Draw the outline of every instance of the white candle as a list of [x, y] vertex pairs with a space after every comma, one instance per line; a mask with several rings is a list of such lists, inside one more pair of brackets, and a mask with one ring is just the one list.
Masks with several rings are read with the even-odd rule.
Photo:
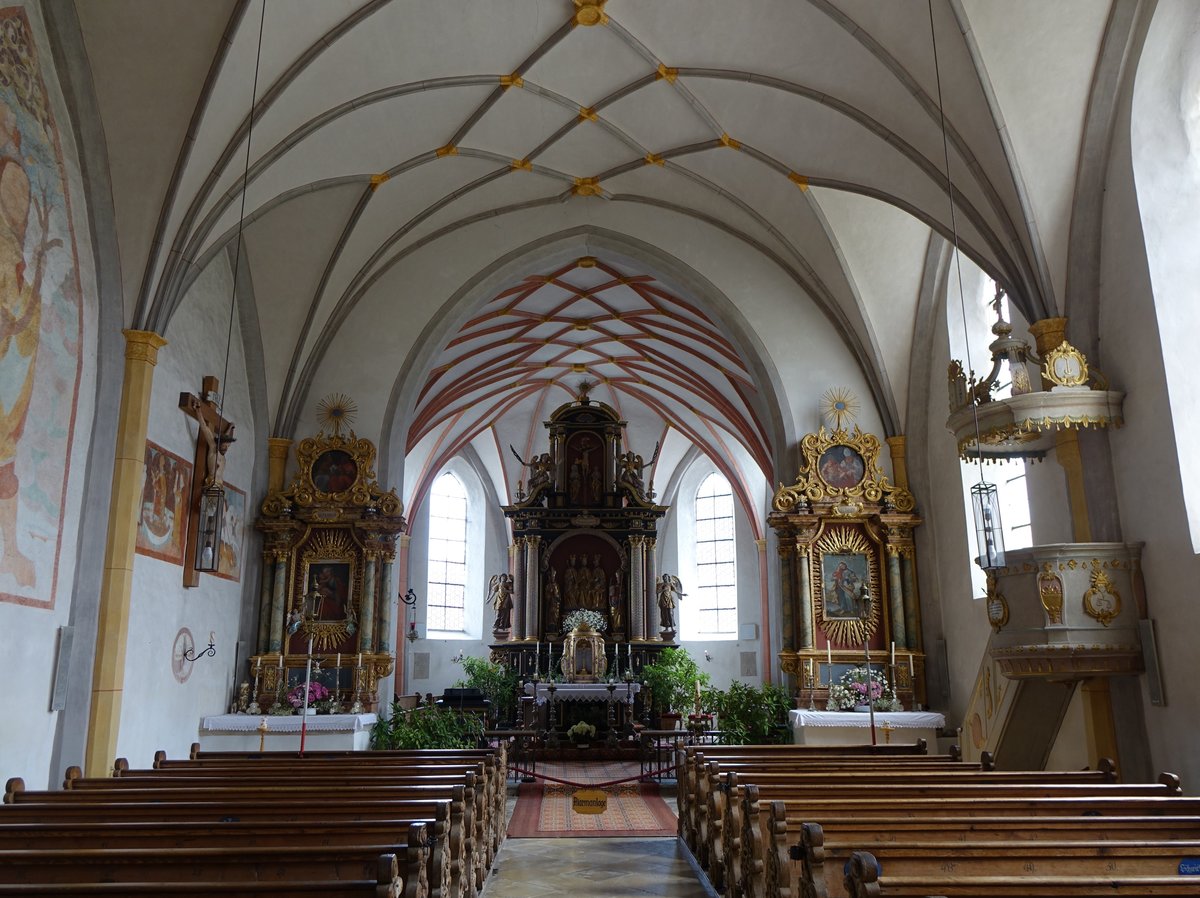
[[281, 653], [279, 657], [279, 669], [282, 670], [284, 666], [284, 658], [282, 652]]
[[908, 659], [910, 672], [910, 679], [915, 675], [914, 656], [911, 652]]
[[831, 642], [827, 637], [827, 663], [831, 670], [831, 677], [832, 675], [832, 657]]
[[363, 655], [360, 651], [360, 653], [358, 653], [357, 664], [360, 668], [362, 665], [362, 661]]
[[256, 674], [260, 673], [261, 667], [261, 657], [256, 659]]
[[338, 652], [336, 656], [335, 667], [336, 668], [340, 668], [340, 652]]
[[893, 641], [891, 642], [890, 657], [890, 665], [894, 670], [895, 664], [895, 642]]

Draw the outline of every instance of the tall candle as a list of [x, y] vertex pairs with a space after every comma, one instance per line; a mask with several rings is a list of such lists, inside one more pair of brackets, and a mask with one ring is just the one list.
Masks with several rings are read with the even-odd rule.
[[914, 656], [911, 652], [908, 659], [910, 672], [910, 679], [915, 675]]
[[890, 665], [894, 670], [895, 664], [895, 643], [896, 642], [892, 641], [890, 651]]
[[279, 656], [279, 669], [282, 670], [284, 666], [284, 659], [282, 651]]
[[357, 658], [357, 664], [360, 668], [362, 666], [362, 662], [363, 654], [359, 651]]
[[831, 642], [827, 637], [827, 663], [831, 670], [831, 678], [832, 676], [832, 657]]
[[256, 659], [256, 665], [255, 669], [257, 674], [261, 669], [261, 657]]
[[338, 652], [336, 656], [335, 667], [336, 668], [340, 668], [340, 652]]

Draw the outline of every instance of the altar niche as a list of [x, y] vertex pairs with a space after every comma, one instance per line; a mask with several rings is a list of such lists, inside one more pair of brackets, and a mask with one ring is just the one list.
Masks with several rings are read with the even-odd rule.
[[[609, 658], [615, 658], [614, 645], [623, 649], [626, 671], [632, 657], [644, 664], [666, 645], [660, 624], [655, 586], [657, 579], [655, 557], [657, 523], [668, 509], [655, 504], [652, 477], [657, 448], [643, 456], [624, 443], [625, 423], [609, 405], [588, 398], [589, 384], [583, 383], [577, 399], [556, 409], [546, 422], [549, 449], [524, 458], [512, 447], [511, 452], [521, 463], [513, 504], [502, 509], [512, 523], [514, 543], [510, 573], [513, 581], [510, 626], [494, 630], [493, 658], [527, 675], [549, 676], [551, 664], [558, 672], [565, 641], [564, 622], [572, 612], [591, 612], [602, 636], [602, 646]], [[666, 642], [673, 642], [674, 632], [667, 633]]]
[[[799, 707], [825, 709], [830, 686], [841, 674], [867, 660], [887, 677], [906, 711], [926, 703], [913, 531], [921, 522], [906, 483], [893, 484], [879, 467], [880, 440], [873, 435], [843, 427], [840, 415], [832, 433], [822, 427], [801, 440], [803, 460], [795, 484], [777, 489], [768, 522], [777, 535], [781, 575], [783, 648], [780, 654], [781, 669], [788, 675]], [[893, 453], [900, 452], [896, 470], [903, 476], [903, 438], [892, 438]]]

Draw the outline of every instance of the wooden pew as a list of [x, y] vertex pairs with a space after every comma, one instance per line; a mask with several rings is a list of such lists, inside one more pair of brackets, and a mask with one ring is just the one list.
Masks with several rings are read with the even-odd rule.
[[[982, 802], [971, 798], [914, 800], [901, 804], [890, 800], [850, 800], [761, 801], [756, 785], [747, 785], [742, 798], [742, 840], [733, 863], [740, 894], [758, 896], [802, 893], [796, 884], [804, 879], [802, 836], [806, 826], [821, 820], [834, 827], [839, 820], [864, 831], [874, 823], [901, 838], [950, 833], [947, 839], [983, 837], [986, 832], [1003, 833], [1017, 828], [1033, 839], [1039, 832], [1056, 833], [1059, 839], [1082, 832], [1107, 830], [1110, 817], [1117, 834], [1124, 832], [1119, 826], [1142, 827], [1148, 838], [1174, 838], [1179, 833], [1193, 838], [1192, 821], [1200, 822], [1200, 799], [1185, 797], [1104, 796], [1037, 798], [1012, 797]], [[864, 840], [858, 847], [873, 844]]]
[[228, 823], [243, 822], [271, 825], [284, 830], [294, 825], [319, 825], [327, 823], [392, 820], [435, 821], [427, 872], [431, 893], [438, 898], [461, 898], [478, 891], [465, 848], [463, 786], [457, 786], [454, 799], [348, 799], [337, 797], [276, 799], [272, 801], [250, 801], [241, 799], [177, 802], [149, 801], [18, 803], [0, 806], [0, 832], [5, 824], [38, 823], [67, 827], [99, 821], [159, 824], [178, 822], [217, 828]]
[[[1065, 873], [1053, 875], [975, 875], [951, 874], [932, 869], [928, 874], [902, 876], [880, 875], [877, 859], [868, 852], [856, 852], [850, 859], [847, 876], [848, 893], [855, 898], [886, 898], [892, 896], [936, 896], [940, 898], [1059, 898], [1078, 898], [1082, 896], [1197, 896], [1197, 881], [1190, 876], [1168, 875], [1106, 875]], [[1065, 858], [1059, 868], [1070, 869], [1071, 865]]]
[[[1111, 763], [1096, 771], [1060, 772], [1013, 772], [896, 768], [861, 768], [815, 773], [799, 768], [788, 770], [769, 768], [744, 775], [752, 776], [762, 798], [825, 797], [831, 793], [848, 799], [856, 797], [903, 799], [954, 795], [958, 789], [987, 789], [978, 794], [997, 797], [1013, 791], [1022, 795], [1078, 790], [1086, 794], [1097, 787], [1135, 794], [1179, 794], [1178, 779], [1155, 786], [1122, 786], [1111, 782], [1115, 775]], [[703, 776], [694, 797], [698, 805], [696, 838], [697, 848], [694, 852], [717, 888], [724, 888], [726, 870], [739, 871], [738, 857], [743, 831], [739, 777], [745, 771], [721, 774], [721, 766], [713, 762]]]
[[856, 850], [869, 849], [889, 875], [922, 874], [936, 867], [943, 874], [1028, 875], [1070, 873], [1074, 875], [1177, 875], [1180, 857], [1200, 853], [1200, 818], [1191, 818], [1191, 827], [1144, 827], [1123, 818], [1085, 818], [1066, 821], [1059, 817], [1055, 826], [1038, 825], [1037, 819], [1019, 818], [992, 822], [987, 831], [971, 825], [970, 817], [955, 825], [945, 818], [929, 818], [926, 831], [898, 837], [889, 831], [883, 839], [841, 834], [831, 842], [822, 826], [811, 822], [802, 826], [800, 877], [790, 876], [773, 886], [768, 876], [767, 894], [784, 895], [798, 882], [800, 893], [821, 898], [846, 895], [844, 868]]
[[430, 891], [427, 875], [429, 849], [424, 825], [408, 827], [408, 844], [399, 846], [363, 844], [328, 846], [307, 845], [271, 846], [226, 845], [206, 848], [169, 846], [160, 837], [155, 844], [133, 848], [99, 849], [79, 846], [29, 849], [0, 849], [0, 882], [13, 885], [88, 883], [156, 883], [202, 881], [224, 883], [229, 891], [240, 893], [245, 885], [262, 882], [325, 881], [367, 882], [378, 875], [381, 857], [391, 857], [396, 867], [385, 893], [408, 898], [428, 898]]
[[[8, 883], [0, 880], [0, 896], [19, 896], [23, 898], [34, 896], [115, 896], [138, 895], [161, 896], [165, 898], [210, 898], [218, 895], [228, 897], [233, 891], [228, 881], [193, 879], [189, 881], [106, 882], [102, 883]], [[397, 860], [394, 855], [381, 855], [378, 860], [374, 877], [360, 880], [298, 880], [271, 882], [239, 882], [236, 886], [236, 894], [243, 897], [304, 895], [313, 898], [399, 898], [403, 895]]]

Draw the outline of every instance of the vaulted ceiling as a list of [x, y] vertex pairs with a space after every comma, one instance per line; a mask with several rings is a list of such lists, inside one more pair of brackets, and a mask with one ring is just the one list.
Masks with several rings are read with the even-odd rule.
[[[508, 254], [571, 228], [601, 228], [656, 247], [712, 280], [736, 260], [747, 285], [762, 271], [788, 282], [792, 305], [813, 310], [859, 370], [884, 428], [903, 430], [916, 306], [930, 233], [956, 234], [965, 253], [1009, 288], [1015, 305], [1032, 321], [1061, 308], [1074, 180], [1089, 94], [1110, 10], [1095, 0], [893, 0], [653, 0], [488, 0], [256, 0], [112, 0], [76, 5], [106, 136], [127, 314], [132, 326], [164, 330], [198, 272], [232, 243], [242, 217], [262, 339], [271, 431], [292, 436], [316, 398], [334, 389], [352, 393], [381, 434], [403, 412], [403, 448], [425, 447], [424, 466], [493, 429], [528, 452], [541, 418], [587, 378], [640, 429], [646, 447], [669, 432], [770, 484], [782, 431], [766, 412], [754, 343], [724, 326], [702, 296], [615, 256], [514, 265]], [[764, 344], [794, 310], [778, 302], [779, 319], [723, 288]], [[333, 365], [331, 354], [370, 345], [370, 372]], [[502, 259], [508, 280], [471, 292]]]

